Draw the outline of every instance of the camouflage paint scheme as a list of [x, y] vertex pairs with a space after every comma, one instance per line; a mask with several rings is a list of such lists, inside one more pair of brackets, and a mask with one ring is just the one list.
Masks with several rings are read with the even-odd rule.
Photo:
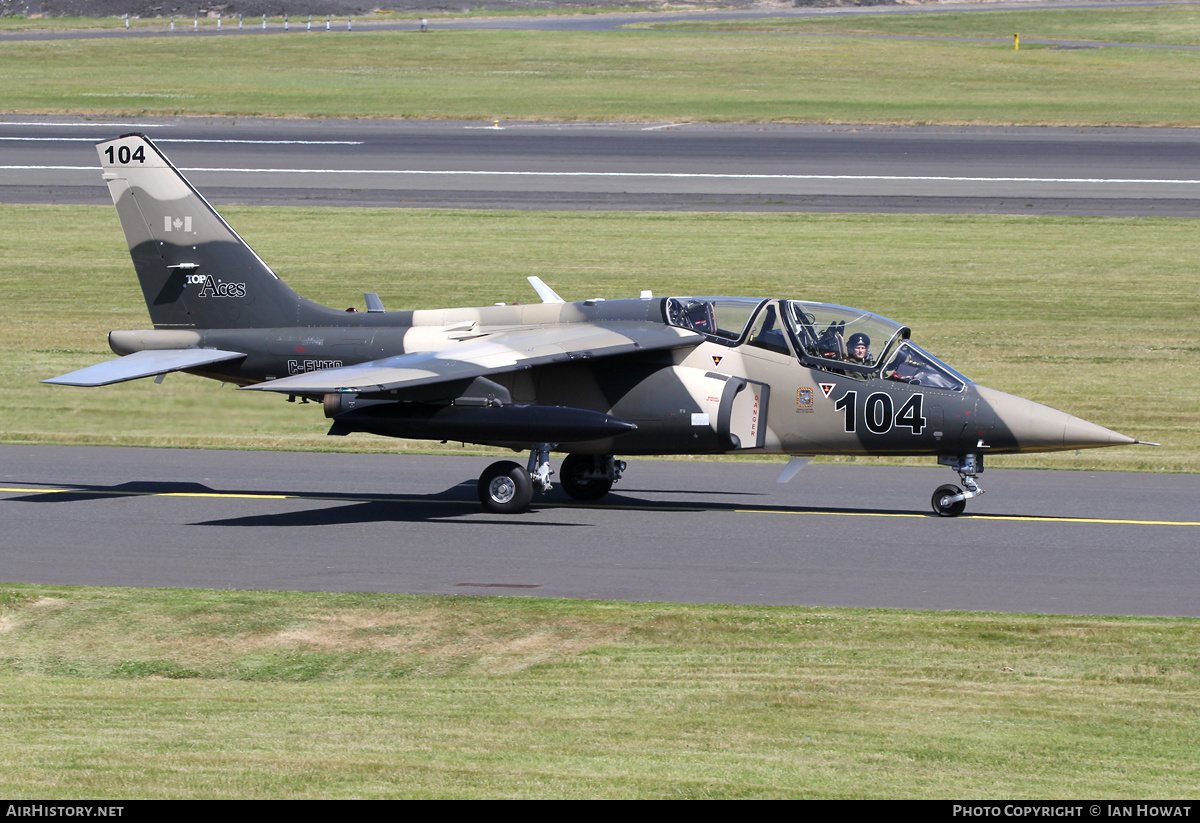
[[[592, 500], [606, 493], [626, 466], [613, 455], [767, 453], [791, 454], [930, 455], [961, 473], [963, 490], [944, 485], [933, 497], [938, 514], [958, 514], [966, 500], [983, 492], [974, 484], [985, 454], [1061, 450], [1131, 444], [1139, 441], [1044, 406], [974, 384], [911, 342], [908, 328], [874, 314], [839, 306], [782, 299], [680, 297], [565, 302], [538, 280], [541, 304], [385, 312], [376, 295], [367, 295], [369, 311], [352, 313], [322, 306], [297, 295], [265, 264], [149, 140], [133, 133], [97, 146], [105, 178], [118, 211], [154, 330], [110, 332], [109, 346], [122, 357], [44, 382], [93, 387], [177, 371], [322, 402], [334, 436], [360, 432], [407, 438], [459, 440], [532, 451], [527, 470], [510, 462], [492, 465], [480, 480], [481, 502], [495, 511], [520, 511], [529, 503], [529, 486], [548, 490], [550, 451], [569, 453], [561, 479], [570, 495]], [[845, 342], [860, 332], [875, 341], [865, 364], [848, 359]]]

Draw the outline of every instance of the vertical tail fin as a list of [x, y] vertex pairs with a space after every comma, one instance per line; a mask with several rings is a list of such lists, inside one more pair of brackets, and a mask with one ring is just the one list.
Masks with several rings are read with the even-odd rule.
[[133, 262], [154, 326], [161, 328], [254, 328], [308, 325], [313, 311], [329, 311], [302, 298], [289, 289], [168, 160], [149, 139], [139, 133], [96, 144], [102, 168], [125, 233]]

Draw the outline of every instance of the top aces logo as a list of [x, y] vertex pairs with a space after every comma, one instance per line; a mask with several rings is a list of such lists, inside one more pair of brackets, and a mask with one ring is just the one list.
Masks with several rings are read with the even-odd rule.
[[219, 281], [211, 275], [187, 274], [185, 282], [189, 285], [200, 285], [199, 297], [227, 297], [242, 298], [246, 296], [247, 291], [245, 283], [227, 283]]

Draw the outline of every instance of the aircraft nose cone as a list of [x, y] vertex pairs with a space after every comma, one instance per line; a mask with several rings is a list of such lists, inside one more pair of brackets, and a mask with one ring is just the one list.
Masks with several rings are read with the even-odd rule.
[[1007, 430], [1015, 444], [1015, 451], [1036, 451], [1069, 450], [1135, 444], [1135, 439], [1052, 408], [1018, 397], [982, 387], [977, 387], [980, 399], [993, 409], [998, 430]]
[[1123, 445], [1130, 445], [1136, 443], [1136, 439], [1073, 416], [1069, 416], [1064, 428], [1064, 448], [1071, 449]]

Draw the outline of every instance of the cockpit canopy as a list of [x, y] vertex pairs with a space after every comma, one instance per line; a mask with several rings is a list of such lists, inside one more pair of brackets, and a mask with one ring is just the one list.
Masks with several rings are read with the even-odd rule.
[[671, 297], [663, 302], [666, 323], [700, 332], [713, 342], [729, 346], [747, 344], [794, 356], [806, 365], [864, 379], [877, 377], [960, 392], [969, 380], [909, 340], [910, 328], [874, 313], [838, 305], [792, 300], [770, 300], [730, 297]]
[[664, 304], [665, 318], [668, 324], [694, 330], [726, 345], [737, 345], [742, 341], [746, 328], [758, 309], [768, 301], [763, 299], [732, 297], [673, 297], [667, 299]]
[[[795, 332], [801, 350], [797, 353], [812, 359], [844, 364], [849, 363], [872, 367], [891, 349], [896, 341], [909, 338], [910, 329], [886, 318], [857, 309], [842, 306], [801, 301], [783, 301], [790, 324]], [[851, 350], [857, 342], [865, 343], [865, 353], [857, 355]]]

